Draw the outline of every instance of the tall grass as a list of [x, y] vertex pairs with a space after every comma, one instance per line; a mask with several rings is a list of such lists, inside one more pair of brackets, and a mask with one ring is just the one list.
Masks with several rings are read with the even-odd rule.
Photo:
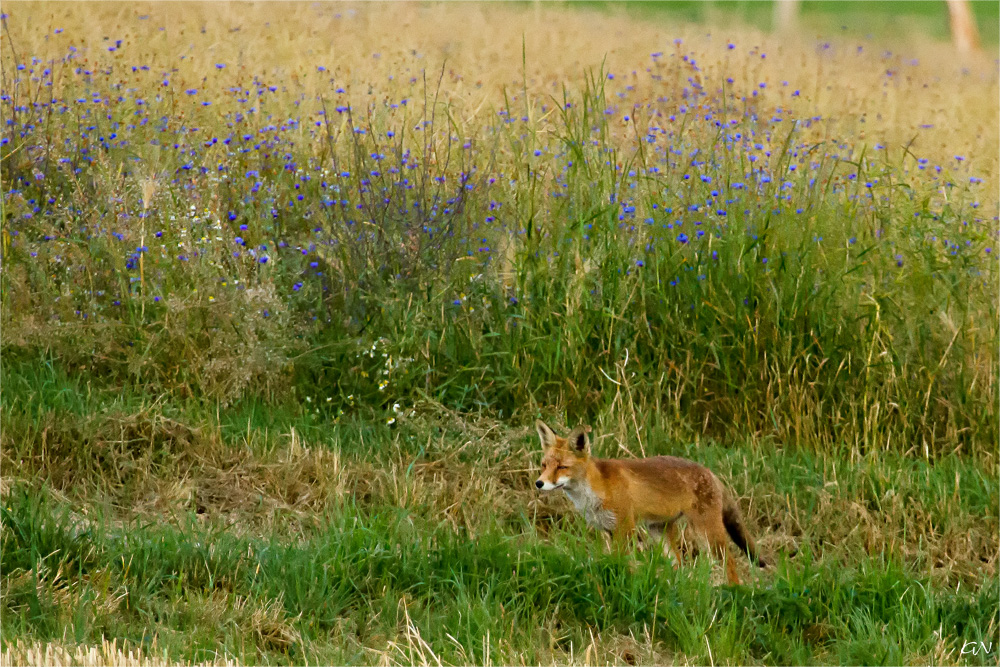
[[462, 411], [482, 409], [504, 416], [556, 405], [574, 419], [591, 419], [610, 410], [667, 413], [681, 435], [763, 433], [810, 446], [908, 450], [925, 456], [958, 449], [990, 452], [997, 437], [996, 387], [995, 202], [957, 162], [934, 168], [907, 146], [883, 146], [840, 134], [851, 123], [793, 113], [795, 82], [758, 81], [753, 65], [733, 57], [708, 73], [683, 43], [647, 58], [643, 74], [592, 70], [552, 94], [527, 83], [484, 98], [474, 113], [447, 100], [451, 68], [403, 69], [381, 98], [358, 103], [345, 89], [345, 77], [317, 63], [289, 80], [220, 61], [198, 82], [176, 80], [165, 57], [128, 40], [109, 40], [101, 52], [71, 49], [46, 60], [10, 49], [4, 98], [5, 355], [50, 354], [105, 381], [229, 401], [252, 396], [322, 400], [333, 415], [361, 407], [387, 416], [425, 396]]

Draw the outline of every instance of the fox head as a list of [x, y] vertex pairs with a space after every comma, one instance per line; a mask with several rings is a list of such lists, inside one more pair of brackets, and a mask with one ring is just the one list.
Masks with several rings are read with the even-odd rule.
[[538, 420], [535, 425], [543, 447], [542, 472], [536, 483], [536, 489], [547, 491], [561, 488], [585, 474], [585, 465], [589, 457], [590, 449], [588, 434], [590, 426], [579, 426], [573, 429], [567, 437], [559, 437], [542, 421]]

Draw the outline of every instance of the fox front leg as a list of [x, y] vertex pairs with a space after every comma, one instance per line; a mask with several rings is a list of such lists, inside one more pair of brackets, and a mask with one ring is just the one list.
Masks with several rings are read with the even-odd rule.
[[635, 533], [635, 522], [634, 515], [630, 512], [621, 512], [616, 517], [616, 523], [613, 532], [613, 540], [618, 551], [626, 551], [630, 545], [631, 539]]

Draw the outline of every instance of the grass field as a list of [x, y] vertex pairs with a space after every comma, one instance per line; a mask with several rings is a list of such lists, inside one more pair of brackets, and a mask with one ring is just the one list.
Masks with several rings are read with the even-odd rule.
[[[1000, 638], [998, 419], [998, 71], [989, 55], [956, 60], [947, 45], [929, 40], [775, 38], [750, 27], [684, 24], [547, 5], [90, 4], [6, 3], [0, 54], [2, 206], [0, 473], [1, 664], [159, 662], [391, 664], [706, 663], [995, 664]], [[561, 425], [592, 423], [598, 456], [680, 455], [705, 463], [730, 484], [771, 567], [757, 573], [741, 560], [744, 586], [724, 586], [719, 566], [702, 559], [676, 571], [658, 554], [609, 554], [562, 497], [534, 492], [540, 452], [531, 424], [539, 416]]]
[[[893, 0], [889, 2], [866, 2], [862, 0], [806, 0], [800, 3], [797, 21], [798, 29], [819, 42], [832, 37], [853, 39], [860, 42], [914, 46], [930, 39], [944, 41], [951, 39], [947, 3], [922, 0]], [[751, 0], [673, 0], [668, 3], [642, 0], [621, 3], [596, 1], [574, 2], [573, 6], [616, 12], [625, 12], [645, 20], [698, 22], [726, 28], [749, 25], [761, 30], [770, 30], [774, 25], [774, 3]], [[995, 51], [1000, 41], [1000, 6], [988, 0], [973, 0], [969, 3], [983, 45]]]

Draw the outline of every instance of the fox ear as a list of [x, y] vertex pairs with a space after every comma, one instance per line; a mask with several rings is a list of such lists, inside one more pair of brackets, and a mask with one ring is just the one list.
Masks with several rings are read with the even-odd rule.
[[574, 428], [567, 438], [570, 448], [580, 453], [589, 454], [590, 446], [589, 438], [587, 434], [591, 430], [589, 426], [582, 425]]
[[557, 438], [556, 434], [541, 420], [536, 420], [535, 425], [543, 448], [551, 447], [556, 444]]

